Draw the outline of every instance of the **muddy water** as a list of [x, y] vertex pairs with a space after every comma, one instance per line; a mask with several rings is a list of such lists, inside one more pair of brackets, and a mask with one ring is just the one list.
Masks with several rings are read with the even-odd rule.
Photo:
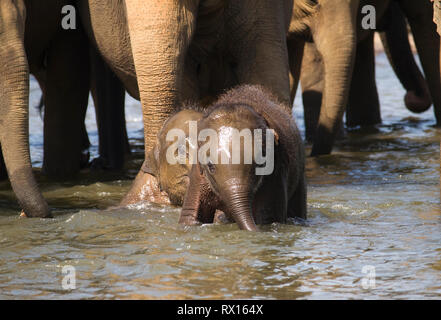
[[[418, 116], [412, 115], [405, 110], [402, 100], [404, 92], [381, 53], [377, 62], [377, 74], [384, 124], [367, 132], [353, 130], [341, 141], [332, 155], [307, 161], [309, 226], [275, 224], [264, 227], [265, 232], [253, 233], [239, 231], [235, 225], [205, 225], [201, 227], [183, 227], [177, 225], [179, 210], [175, 208], [145, 204], [122, 210], [101, 210], [117, 203], [127, 189], [142, 160], [142, 130], [141, 115], [138, 103], [128, 98], [127, 111], [129, 133], [134, 150], [125, 175], [99, 175], [85, 171], [77, 180], [64, 183], [50, 183], [38, 174], [44, 193], [55, 213], [54, 220], [18, 219], [18, 208], [6, 182], [0, 185], [0, 298], [161, 298], [279, 298], [283, 299], [314, 298], [441, 298], [441, 214], [439, 202], [439, 149], [440, 131], [431, 127], [434, 122], [432, 109]], [[35, 167], [42, 167], [42, 122], [33, 107], [30, 120], [32, 157]], [[74, 266], [76, 278], [75, 289], [66, 290], [62, 287], [64, 266]], [[87, 124], [93, 145], [92, 156], [96, 156], [97, 135], [92, 108], [88, 113]], [[302, 113], [299, 98], [295, 104], [295, 116], [303, 131]], [[39, 95], [36, 83], [32, 82], [31, 103], [37, 104]]]

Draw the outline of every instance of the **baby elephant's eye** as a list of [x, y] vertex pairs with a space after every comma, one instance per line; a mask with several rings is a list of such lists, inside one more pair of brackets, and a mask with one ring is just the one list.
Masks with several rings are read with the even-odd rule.
[[215, 166], [210, 160], [207, 164], [208, 169], [210, 173], [210, 174], [214, 174], [215, 172]]

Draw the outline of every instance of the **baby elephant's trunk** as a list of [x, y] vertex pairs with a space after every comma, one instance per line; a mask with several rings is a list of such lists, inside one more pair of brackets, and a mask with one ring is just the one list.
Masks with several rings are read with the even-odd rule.
[[228, 202], [227, 204], [229, 213], [236, 222], [241, 230], [256, 231], [258, 230], [253, 218], [250, 202], [249, 192], [235, 192], [230, 194], [228, 198]]

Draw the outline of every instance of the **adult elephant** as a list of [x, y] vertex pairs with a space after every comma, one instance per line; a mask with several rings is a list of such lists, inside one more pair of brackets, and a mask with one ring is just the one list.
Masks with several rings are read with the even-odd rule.
[[[92, 160], [90, 164], [93, 170], [105, 170], [118, 171], [122, 169], [124, 164], [125, 156], [130, 153], [130, 147], [128, 141], [125, 118], [125, 89], [121, 82], [104, 61], [99, 53], [92, 45], [89, 49], [90, 60], [89, 62], [90, 68], [90, 75], [84, 79], [85, 82], [90, 81], [90, 90], [94, 103], [98, 133], [99, 157]], [[67, 144], [61, 145], [54, 151], [61, 157], [68, 158], [60, 163], [64, 164], [68, 161], [80, 161], [80, 167], [76, 166], [76, 170], [69, 170], [69, 168], [64, 168], [63, 172], [69, 172], [69, 176], [75, 175], [79, 169], [89, 165], [88, 149], [90, 144], [85, 124], [85, 108], [76, 108], [80, 113], [83, 120], [81, 124], [81, 143], [82, 157], [73, 159], [69, 158], [70, 154], [66, 152], [71, 146]], [[38, 107], [41, 111], [45, 105], [46, 97], [46, 92], [47, 70], [43, 68], [35, 75], [43, 94]], [[51, 166], [46, 165], [48, 156], [53, 154], [47, 150], [48, 143], [44, 143], [44, 156], [43, 164], [44, 172], [52, 178], [62, 179], [66, 178], [66, 175], [56, 174]], [[58, 139], [57, 131], [53, 132], [47, 132], [45, 139]], [[66, 79], [70, 76], [66, 74]], [[52, 112], [50, 108], [47, 112]], [[78, 94], [84, 94], [83, 91]]]
[[[51, 157], [45, 154], [45, 167], [51, 168], [57, 174], [63, 175], [76, 169], [79, 164], [77, 160], [81, 155], [81, 114], [78, 110], [86, 107], [89, 87], [88, 81], [84, 81], [89, 73], [87, 39], [81, 30], [63, 30], [61, 26], [62, 8], [72, 3], [67, 0], [50, 0], [43, 3], [36, 0], [1, 0], [0, 5], [0, 60], [2, 72], [0, 79], [0, 142], [9, 178], [20, 205], [26, 214], [31, 217], [46, 217], [51, 215], [49, 209], [37, 186], [32, 170], [30, 159], [28, 130], [29, 72], [40, 75], [42, 67], [46, 67], [45, 89], [46, 93], [45, 134], [45, 150], [51, 153]], [[69, 154], [60, 157], [60, 151], [64, 144], [70, 147], [65, 151]]]
[[[386, 53], [393, 68], [396, 74], [406, 91], [404, 98], [405, 106], [411, 111], [417, 113], [426, 111], [432, 105], [432, 100], [428, 84], [416, 63], [409, 42], [407, 24], [405, 18], [398, 2], [392, 1], [384, 14], [377, 27]], [[381, 123], [380, 107], [375, 79], [375, 58], [373, 38], [373, 33], [370, 33], [358, 43], [357, 50], [356, 59], [347, 109], [346, 118], [346, 126], [360, 126], [373, 125]], [[434, 92], [435, 101], [436, 101], [438, 93]]]
[[64, 30], [61, 23], [63, 7], [72, 4], [71, 0], [53, 0], [42, 2], [35, 0], [24, 0], [26, 19], [24, 33], [24, 46], [30, 73], [36, 77], [43, 90], [45, 106], [44, 121], [44, 139], [43, 170], [50, 178], [63, 179], [73, 176], [79, 171], [84, 147], [83, 137], [85, 132], [84, 123], [85, 114], [88, 102], [90, 68], [88, 39], [80, 24], [77, 24], [75, 29]]
[[[66, 30], [62, 28], [63, 7], [75, 4], [69, 0], [49, 0], [42, 3], [37, 0], [5, 0], [0, 3], [0, 41], [2, 45], [0, 52], [0, 62], [2, 66], [2, 74], [0, 78], [0, 143], [2, 151], [0, 157], [0, 179], [5, 179], [7, 170], [12, 186], [20, 204], [27, 216], [45, 217], [50, 215], [48, 207], [37, 187], [32, 171], [29, 152], [28, 129], [29, 74], [33, 74], [39, 82], [43, 92], [45, 106], [44, 123], [44, 144], [43, 171], [52, 178], [62, 179], [75, 175], [81, 167], [83, 146], [88, 144], [84, 123], [90, 85], [89, 50], [89, 41], [80, 24], [73, 29]], [[96, 91], [98, 97], [107, 95], [102, 88], [108, 84], [100, 84]], [[98, 74], [96, 83], [105, 77]]]
[[[302, 66], [302, 86], [306, 108], [305, 117], [308, 135], [313, 141], [312, 155], [326, 154], [331, 152], [334, 140], [340, 126], [348, 101], [354, 67], [358, 70], [353, 87], [358, 87], [354, 84], [364, 82], [374, 99], [376, 91], [372, 74], [373, 60], [372, 30], [366, 30], [361, 27], [361, 19], [365, 16], [360, 10], [367, 5], [373, 5], [376, 10], [377, 24], [381, 24], [381, 19], [387, 15], [391, 1], [369, 0], [339, 0], [335, 1], [325, 0], [310, 0], [308, 10], [294, 7], [288, 40], [288, 47], [290, 51], [290, 62], [292, 74], [292, 91], [294, 95], [300, 75], [299, 62], [304, 59]], [[437, 122], [441, 121], [441, 87], [437, 68], [430, 67], [439, 63], [439, 54], [430, 49], [440, 41], [432, 25], [428, 23], [428, 18], [431, 14], [431, 8], [425, 3], [417, 4], [413, 1], [397, 0], [412, 28], [434, 103]], [[424, 83], [414, 79], [413, 84], [424, 96]], [[370, 121], [379, 121], [379, 109], [377, 113], [368, 111]], [[357, 94], [349, 102], [354, 107], [365, 101], [356, 100]], [[356, 122], [354, 115], [350, 108], [348, 120]], [[416, 100], [409, 99], [409, 105], [413, 104]]]
[[92, 160], [91, 164], [91, 168], [95, 170], [118, 171], [122, 169], [124, 165], [126, 155], [130, 154], [130, 147], [127, 133], [125, 115], [125, 90], [123, 85], [116, 75], [105, 62], [97, 50], [91, 45], [90, 52], [90, 58], [91, 74], [90, 78], [91, 88], [91, 92], [94, 102], [98, 133], [99, 143], [99, 157]]
[[289, 72], [286, 42], [286, 36], [292, 10], [292, 1], [280, 1], [260, 0], [256, 1], [202, 0], [179, 1], [173, 0], [160, 1], [124, 0], [104, 1], [78, 0], [83, 22], [93, 41], [106, 61], [122, 81], [130, 94], [141, 100], [143, 113], [146, 160], [122, 204], [127, 204], [143, 200], [143, 195], [150, 194], [152, 190], [159, 190], [157, 182], [147, 156], [154, 146], [157, 134], [164, 122], [181, 102], [189, 99], [209, 102], [226, 89], [241, 83], [260, 84], [268, 88], [283, 102], [289, 103]]

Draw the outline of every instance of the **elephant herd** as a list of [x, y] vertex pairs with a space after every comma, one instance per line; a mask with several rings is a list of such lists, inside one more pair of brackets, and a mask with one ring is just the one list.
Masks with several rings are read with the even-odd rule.
[[[84, 123], [89, 93], [93, 95], [98, 125], [100, 158], [91, 165], [106, 169], [122, 169], [126, 153], [130, 152], [125, 125], [124, 106], [125, 91], [141, 102], [143, 115], [145, 160], [121, 206], [145, 200], [183, 205], [180, 222], [188, 224], [213, 221], [217, 216], [236, 221], [242, 229], [256, 230], [255, 224], [277, 221], [284, 222], [289, 217], [306, 218], [306, 192], [303, 144], [292, 116], [293, 100], [300, 82], [303, 97], [306, 139], [312, 143], [311, 156], [330, 154], [343, 124], [343, 117], [346, 112], [346, 126], [364, 126], [381, 123], [381, 114], [375, 79], [374, 33], [379, 33], [394, 72], [406, 90], [405, 106], [413, 112], [424, 112], [433, 104], [436, 124], [441, 125], [440, 38], [432, 21], [433, 9], [430, 0], [172, 0], [156, 1], [134, 0], [0, 0], [0, 129], [0, 179], [8, 177], [23, 212], [29, 217], [50, 217], [51, 212], [33, 176], [29, 148], [28, 116], [29, 108], [29, 75], [33, 74], [42, 88], [44, 108], [44, 147], [43, 172], [52, 178], [63, 179], [73, 176], [88, 163], [87, 150], [89, 143]], [[250, 170], [256, 166], [255, 162], [247, 166], [184, 165], [173, 167], [164, 161], [167, 129], [181, 126], [195, 120], [201, 128], [209, 128], [223, 134], [225, 126], [234, 124], [239, 128], [272, 129], [275, 141], [275, 169], [268, 177], [250, 177]], [[66, 6], [72, 8], [76, 23], [75, 29], [64, 29], [62, 21]], [[408, 25], [413, 35], [424, 74], [417, 67], [408, 39]], [[199, 107], [181, 107], [188, 100]], [[371, 19], [372, 28], [364, 26], [365, 19]]]

